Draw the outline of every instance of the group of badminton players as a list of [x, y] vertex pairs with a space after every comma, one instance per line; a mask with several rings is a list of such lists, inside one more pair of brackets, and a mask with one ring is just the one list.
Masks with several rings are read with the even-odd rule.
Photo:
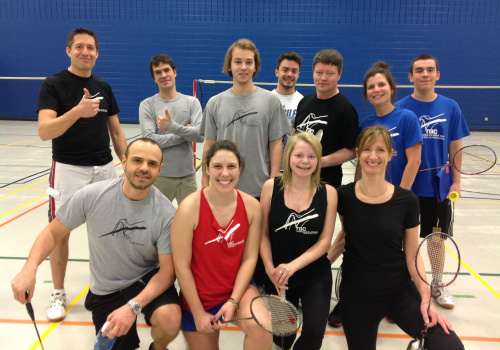
[[[80, 27], [69, 34], [66, 51], [71, 60], [71, 67], [43, 81], [38, 104], [40, 137], [53, 142], [53, 162], [50, 181], [50, 224], [38, 235], [23, 270], [11, 281], [15, 299], [24, 304], [33, 300], [37, 268], [49, 254], [55, 289], [46, 312], [50, 321], [59, 321], [65, 318], [67, 303], [63, 285], [68, 255], [67, 242], [71, 231], [86, 222], [90, 261], [90, 284], [84, 307], [91, 311], [96, 333], [108, 322], [102, 335], [117, 339], [112, 349], [139, 349], [139, 339], [136, 328], [137, 315], [143, 313], [153, 340], [148, 349], [164, 350], [177, 336], [181, 329], [190, 349], [219, 349], [219, 332], [232, 320], [245, 332], [243, 349], [271, 349], [273, 342], [285, 349], [320, 349], [329, 316], [332, 287], [331, 264], [342, 254], [341, 306], [333, 324], [343, 325], [349, 349], [375, 349], [379, 323], [385, 316], [413, 338], [419, 338], [425, 324], [430, 325], [425, 342], [427, 349], [464, 349], [446, 317], [432, 304], [428, 285], [418, 277], [414, 262], [420, 238], [431, 233], [438, 217], [444, 232], [449, 232], [451, 209], [448, 199], [438, 201], [433, 184], [435, 171], [418, 171], [445, 164], [461, 146], [461, 139], [470, 134], [457, 102], [435, 93], [435, 85], [440, 76], [437, 59], [429, 55], [420, 55], [411, 62], [409, 78], [414, 85], [414, 93], [394, 104], [396, 85], [386, 62], [376, 62], [363, 79], [363, 95], [374, 107], [375, 113], [359, 121], [356, 110], [338, 88], [344, 58], [332, 48], [318, 52], [312, 61], [315, 92], [303, 97], [295, 88], [303, 59], [293, 51], [279, 56], [276, 70], [278, 85], [271, 93], [253, 84], [262, 62], [254, 42], [243, 38], [232, 44], [226, 54], [222, 71], [234, 80], [231, 88], [209, 99], [201, 119], [199, 102], [177, 92], [174, 81], [178, 73], [171, 57], [156, 54], [150, 62], [151, 75], [160, 92], [140, 104], [141, 137], [127, 145], [117, 117], [119, 110], [109, 85], [91, 73], [98, 56], [98, 39], [93, 31]], [[294, 305], [302, 308], [303, 324], [300, 336], [274, 337], [255, 322], [265, 310], [252, 310], [252, 300], [262, 294], [282, 294]], [[204, 137], [202, 190], [193, 189], [191, 169], [176, 173], [177, 163], [192, 158], [190, 144]], [[356, 181], [342, 186], [342, 164], [357, 157]], [[116, 179], [109, 145], [110, 135], [125, 175]], [[453, 308], [453, 299], [443, 287], [434, 292], [440, 306]], [[454, 170], [450, 191], [460, 192], [460, 173]], [[337, 212], [342, 229], [332, 244]], [[163, 181], [159, 189], [152, 185], [158, 178]], [[170, 202], [175, 198], [179, 204], [177, 210]], [[177, 278], [180, 295], [173, 284]]]

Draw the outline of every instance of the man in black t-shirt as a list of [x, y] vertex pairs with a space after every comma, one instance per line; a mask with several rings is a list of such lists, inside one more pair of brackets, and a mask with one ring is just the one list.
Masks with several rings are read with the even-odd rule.
[[358, 114], [349, 101], [339, 90], [337, 85], [342, 73], [343, 58], [337, 50], [327, 49], [317, 53], [313, 60], [313, 75], [316, 91], [306, 96], [299, 102], [293, 132], [307, 132], [315, 134], [320, 140], [323, 148], [321, 163], [321, 179], [336, 188], [340, 186], [342, 181], [342, 172], [341, 165], [355, 157], [354, 151], [359, 130]]
[[[317, 53], [313, 60], [313, 75], [316, 92], [306, 96], [299, 102], [293, 132], [308, 132], [316, 135], [320, 140], [322, 145], [321, 174], [321, 179], [337, 189], [342, 183], [342, 164], [354, 158], [356, 142], [360, 131], [357, 112], [346, 97], [338, 90], [338, 83], [342, 74], [343, 58], [339, 52], [333, 49], [326, 49]], [[328, 317], [328, 323], [335, 327], [341, 326], [340, 309], [340, 301]], [[328, 258], [331, 259], [332, 252], [329, 251]]]
[[[37, 109], [38, 115], [38, 132], [42, 140], [52, 140], [53, 161], [49, 181], [49, 222], [55, 218], [58, 210], [76, 191], [86, 184], [117, 177], [110, 148], [110, 137], [119, 160], [124, 156], [127, 143], [118, 118], [119, 109], [112, 90], [108, 83], [91, 74], [98, 55], [98, 41], [95, 32], [85, 28], [77, 28], [68, 35], [66, 52], [72, 61], [69, 68], [45, 79], [40, 90]], [[51, 253], [50, 260], [54, 289], [45, 315], [49, 321], [61, 321], [66, 315], [65, 309], [67, 305], [64, 287], [64, 279], [69, 253], [68, 236]]]

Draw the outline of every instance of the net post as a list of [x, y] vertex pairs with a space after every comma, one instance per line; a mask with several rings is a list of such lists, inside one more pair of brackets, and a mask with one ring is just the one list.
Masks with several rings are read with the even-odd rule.
[[[193, 142], [193, 159], [195, 170], [196, 168], [196, 142]], [[193, 80], [193, 97], [197, 98], [197, 80]]]

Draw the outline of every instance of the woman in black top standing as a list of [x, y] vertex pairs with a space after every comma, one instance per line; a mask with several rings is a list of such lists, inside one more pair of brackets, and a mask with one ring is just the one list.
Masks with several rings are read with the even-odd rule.
[[[332, 284], [330, 264], [325, 254], [330, 246], [334, 228], [337, 204], [337, 194], [335, 188], [320, 183], [321, 157], [321, 145], [316, 136], [308, 133], [300, 133], [291, 137], [286, 144], [284, 154], [284, 171], [282, 176], [269, 180], [264, 184], [261, 195], [261, 204], [263, 211], [263, 231], [260, 252], [270, 282], [266, 283], [266, 292], [274, 294], [282, 289], [287, 290], [285, 297], [297, 307], [301, 298], [303, 315], [303, 329], [300, 337], [294, 345], [294, 349], [305, 349], [312, 350], [321, 348], [329, 309]], [[295, 335], [285, 338], [284, 347], [290, 349], [295, 339]], [[281, 338], [277, 338], [274, 343], [281, 344]]]
[[388, 316], [405, 332], [416, 339], [420, 336], [425, 322], [430, 325], [425, 344], [428, 350], [437, 349], [463, 349], [463, 345], [454, 332], [449, 321], [432, 305], [430, 309], [430, 320], [427, 314], [430, 293], [427, 285], [418, 277], [414, 262], [418, 246], [419, 204], [417, 197], [410, 191], [389, 183], [385, 179], [387, 165], [393, 153], [390, 132], [382, 126], [373, 126], [367, 128], [360, 134], [356, 151], [361, 171], [361, 180], [338, 188], [338, 211], [343, 228], [333, 245], [345, 245], [342, 281], [339, 289], [342, 299], [341, 315], [349, 349], [375, 350], [379, 322], [384, 316]]

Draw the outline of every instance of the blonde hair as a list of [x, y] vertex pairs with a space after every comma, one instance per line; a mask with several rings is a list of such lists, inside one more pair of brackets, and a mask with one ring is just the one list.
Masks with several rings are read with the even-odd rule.
[[261, 60], [260, 56], [259, 51], [256, 46], [251, 40], [242, 38], [244, 39], [240, 39], [231, 45], [226, 53], [223, 68], [222, 73], [226, 74], [231, 77], [233, 77], [232, 71], [230, 70], [231, 66], [232, 56], [233, 52], [236, 47], [245, 50], [249, 50], [254, 53], [255, 71], [253, 74], [253, 77], [256, 77], [261, 67]]
[[315, 154], [318, 160], [318, 164], [311, 177], [312, 186], [316, 188], [320, 188], [321, 184], [320, 174], [321, 170], [322, 146], [320, 142], [316, 136], [307, 132], [300, 132], [302, 133], [297, 133], [289, 138], [285, 146], [283, 158], [283, 168], [284, 170], [281, 176], [280, 181], [281, 188], [284, 189], [291, 184], [292, 177], [292, 173], [290, 165], [290, 158], [291, 154], [298, 142], [302, 141], [308, 143], [312, 147]]

